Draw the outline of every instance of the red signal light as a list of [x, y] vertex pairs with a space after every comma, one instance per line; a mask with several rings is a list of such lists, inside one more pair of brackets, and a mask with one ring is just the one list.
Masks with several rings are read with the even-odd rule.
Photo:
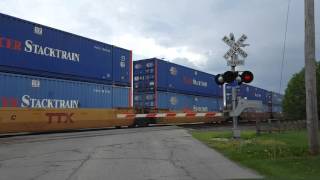
[[247, 71], [245, 71], [241, 74], [242, 82], [247, 83], [249, 83], [253, 81], [254, 77], [252, 73], [253, 72]]
[[240, 76], [240, 72], [236, 71], [226, 71], [226, 72], [222, 74], [218, 74], [215, 76], [215, 80], [216, 84], [221, 85], [225, 83], [231, 83], [235, 81], [240, 85], [243, 83], [249, 83], [253, 81], [254, 77], [252, 72], [248, 71], [243, 71]]
[[245, 76], [244, 77], [244, 81], [251, 81], [252, 80], [252, 76], [247, 75]]

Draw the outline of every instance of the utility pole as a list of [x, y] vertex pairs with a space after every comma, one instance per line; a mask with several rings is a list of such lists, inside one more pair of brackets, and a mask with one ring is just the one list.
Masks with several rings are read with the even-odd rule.
[[309, 150], [312, 155], [316, 155], [319, 154], [319, 147], [318, 124], [318, 113], [317, 108], [316, 73], [315, 49], [315, 35], [314, 12], [314, 0], [304, 0], [305, 6], [305, 78], [306, 100], [306, 117], [308, 133]]

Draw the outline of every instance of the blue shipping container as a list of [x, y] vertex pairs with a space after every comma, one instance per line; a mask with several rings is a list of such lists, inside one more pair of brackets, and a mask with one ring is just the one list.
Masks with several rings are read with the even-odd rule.
[[1, 24], [0, 33], [0, 71], [31, 75], [68, 79], [108, 84], [131, 85], [130, 75], [132, 58], [131, 51], [69, 33], [65, 32], [41, 25], [2, 14], [0, 14], [0, 20]]
[[142, 92], [134, 94], [134, 106], [135, 108], [158, 109], [174, 111], [185, 111], [206, 112], [210, 112], [208, 111], [215, 112], [223, 110], [222, 98], [210, 97], [206, 97], [184, 94], [168, 92], [158, 91], [156, 93]]
[[281, 113], [282, 113], [282, 106], [280, 105], [273, 105], [272, 108], [272, 112]]
[[262, 112], [267, 113], [271, 112], [271, 110], [269, 106], [264, 104], [263, 103], [262, 109], [248, 108], [243, 111], [244, 112]]
[[[262, 101], [263, 104], [269, 104], [267, 103], [271, 102], [271, 95], [269, 91], [256, 87], [244, 84], [241, 85], [237, 87], [237, 97], [242, 97], [240, 98], [251, 100], [255, 100]], [[226, 87], [226, 100], [227, 104], [231, 104], [232, 100], [232, 86], [231, 86], [227, 84]]]
[[[283, 95], [259, 88], [252, 86], [244, 84], [243, 85], [237, 87], [237, 97], [239, 97], [250, 100], [257, 100], [262, 101], [262, 102], [264, 106], [264, 112], [282, 112], [282, 105]], [[225, 98], [226, 98], [227, 109], [231, 109], [232, 103], [232, 88], [230, 85], [226, 85], [226, 94]], [[248, 110], [248, 111], [252, 111], [252, 110]], [[257, 111], [255, 110], [253, 110], [253, 111]]]
[[199, 96], [220, 97], [222, 96], [222, 87], [215, 83], [215, 76], [207, 73], [196, 70], [172, 63], [158, 59], [152, 58], [153, 59], [140, 60], [134, 62], [134, 91], [139, 92], [151, 92], [156, 90], [163, 91], [167, 91], [186, 94], [199, 95]]
[[277, 105], [282, 105], [282, 103], [284, 96], [283, 95], [278, 93], [272, 92], [272, 104]]
[[128, 50], [113, 46], [113, 70], [112, 68], [113, 74], [113, 78], [114, 84], [121, 85], [126, 85], [131, 86], [132, 68], [132, 52]]
[[91, 83], [56, 79], [47, 78], [43, 78], [32, 76], [4, 73], [0, 73], [0, 107], [14, 107], [37, 108], [119, 108], [117, 107], [124, 108], [129, 107], [130, 91], [128, 87], [120, 87], [109, 85]]

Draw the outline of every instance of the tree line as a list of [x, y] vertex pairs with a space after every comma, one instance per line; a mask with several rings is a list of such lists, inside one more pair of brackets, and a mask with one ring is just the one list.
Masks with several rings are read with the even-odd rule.
[[[306, 119], [306, 105], [305, 80], [305, 70], [304, 67], [301, 71], [293, 75], [293, 76], [288, 83], [288, 85], [285, 91], [285, 93], [284, 98], [282, 103], [283, 107], [283, 111], [285, 119], [297, 120], [300, 119]], [[319, 105], [320, 99], [319, 97], [320, 93], [320, 64], [318, 61], [316, 64], [317, 91], [317, 97], [318, 107], [318, 115], [320, 115], [320, 109]]]

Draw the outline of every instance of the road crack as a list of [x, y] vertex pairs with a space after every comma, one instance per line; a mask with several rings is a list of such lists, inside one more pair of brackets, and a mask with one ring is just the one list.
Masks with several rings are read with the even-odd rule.
[[87, 155], [85, 159], [83, 159], [78, 167], [74, 169], [70, 175], [69, 174], [68, 178], [65, 179], [68, 180], [72, 178], [84, 165], [85, 163], [91, 159], [92, 153], [91, 153]]

